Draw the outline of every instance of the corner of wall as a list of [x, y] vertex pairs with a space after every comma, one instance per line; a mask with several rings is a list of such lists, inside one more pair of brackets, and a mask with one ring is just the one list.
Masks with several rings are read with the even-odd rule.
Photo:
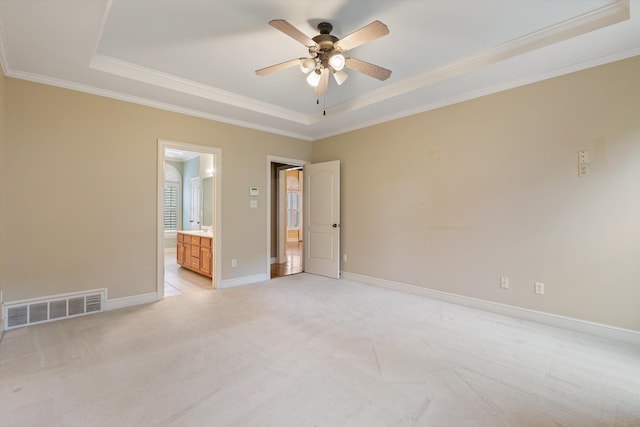
[[[4, 74], [0, 72], [0, 295], [5, 287], [3, 275], [4, 255], [4, 228], [5, 196], [6, 192], [4, 187], [7, 180], [4, 175], [6, 170], [4, 166], [6, 159], [6, 92], [5, 88], [6, 82], [6, 78]], [[4, 329], [3, 316], [0, 315], [0, 335]], [[3, 313], [2, 297], [0, 296], [0, 313]]]

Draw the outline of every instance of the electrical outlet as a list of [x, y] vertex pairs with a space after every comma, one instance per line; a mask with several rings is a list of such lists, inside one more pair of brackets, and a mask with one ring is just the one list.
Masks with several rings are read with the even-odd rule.
[[237, 259], [232, 259], [231, 264], [231, 265], [233, 268], [237, 267]]
[[588, 164], [579, 164], [578, 167], [578, 176], [581, 177], [588, 176], [590, 172], [590, 169]]
[[347, 260], [347, 254], [343, 254], [343, 262], [345, 262], [346, 264]]
[[539, 282], [535, 282], [535, 293], [540, 295], [544, 294], [544, 283]]
[[509, 281], [508, 277], [501, 277], [500, 282], [500, 287], [504, 289], [508, 289], [509, 287]]

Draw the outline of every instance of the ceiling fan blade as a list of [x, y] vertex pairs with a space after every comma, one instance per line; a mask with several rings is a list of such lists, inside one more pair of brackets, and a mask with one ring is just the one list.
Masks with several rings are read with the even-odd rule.
[[314, 90], [315, 95], [319, 97], [323, 95], [327, 92], [328, 88], [329, 80], [329, 71], [327, 68], [323, 68], [321, 72], [321, 76], [320, 80], [318, 84]]
[[308, 47], [313, 47], [317, 46], [316, 42], [315, 42], [310, 38], [285, 20], [281, 19], [276, 19], [269, 22], [270, 25], [275, 28], [292, 38], [299, 42]]
[[375, 78], [383, 81], [390, 77], [391, 73], [391, 70], [353, 58], [346, 58], [345, 67], [368, 75]]
[[300, 59], [296, 59], [284, 62], [274, 65], [257, 70], [255, 72], [258, 76], [262, 76], [278, 71], [288, 68], [296, 66], [300, 64]]
[[334, 44], [334, 48], [339, 51], [344, 52], [388, 34], [389, 32], [388, 27], [380, 21], [376, 20], [356, 31], [344, 37]]

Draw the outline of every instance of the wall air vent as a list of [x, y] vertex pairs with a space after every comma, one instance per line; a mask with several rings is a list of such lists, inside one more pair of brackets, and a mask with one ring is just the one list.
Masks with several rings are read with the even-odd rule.
[[3, 304], [2, 311], [4, 330], [67, 318], [80, 316], [103, 311], [106, 298], [106, 289], [95, 290], [61, 295], [56, 295], [34, 299], [10, 302]]

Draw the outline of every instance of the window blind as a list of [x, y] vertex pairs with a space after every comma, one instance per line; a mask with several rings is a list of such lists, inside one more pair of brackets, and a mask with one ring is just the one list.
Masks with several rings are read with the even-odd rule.
[[165, 231], [177, 231], [178, 227], [178, 187], [177, 183], [165, 183], [164, 192], [164, 227]]
[[292, 192], [288, 192], [287, 195], [288, 216], [287, 223], [289, 228], [300, 228], [300, 193], [296, 191]]

